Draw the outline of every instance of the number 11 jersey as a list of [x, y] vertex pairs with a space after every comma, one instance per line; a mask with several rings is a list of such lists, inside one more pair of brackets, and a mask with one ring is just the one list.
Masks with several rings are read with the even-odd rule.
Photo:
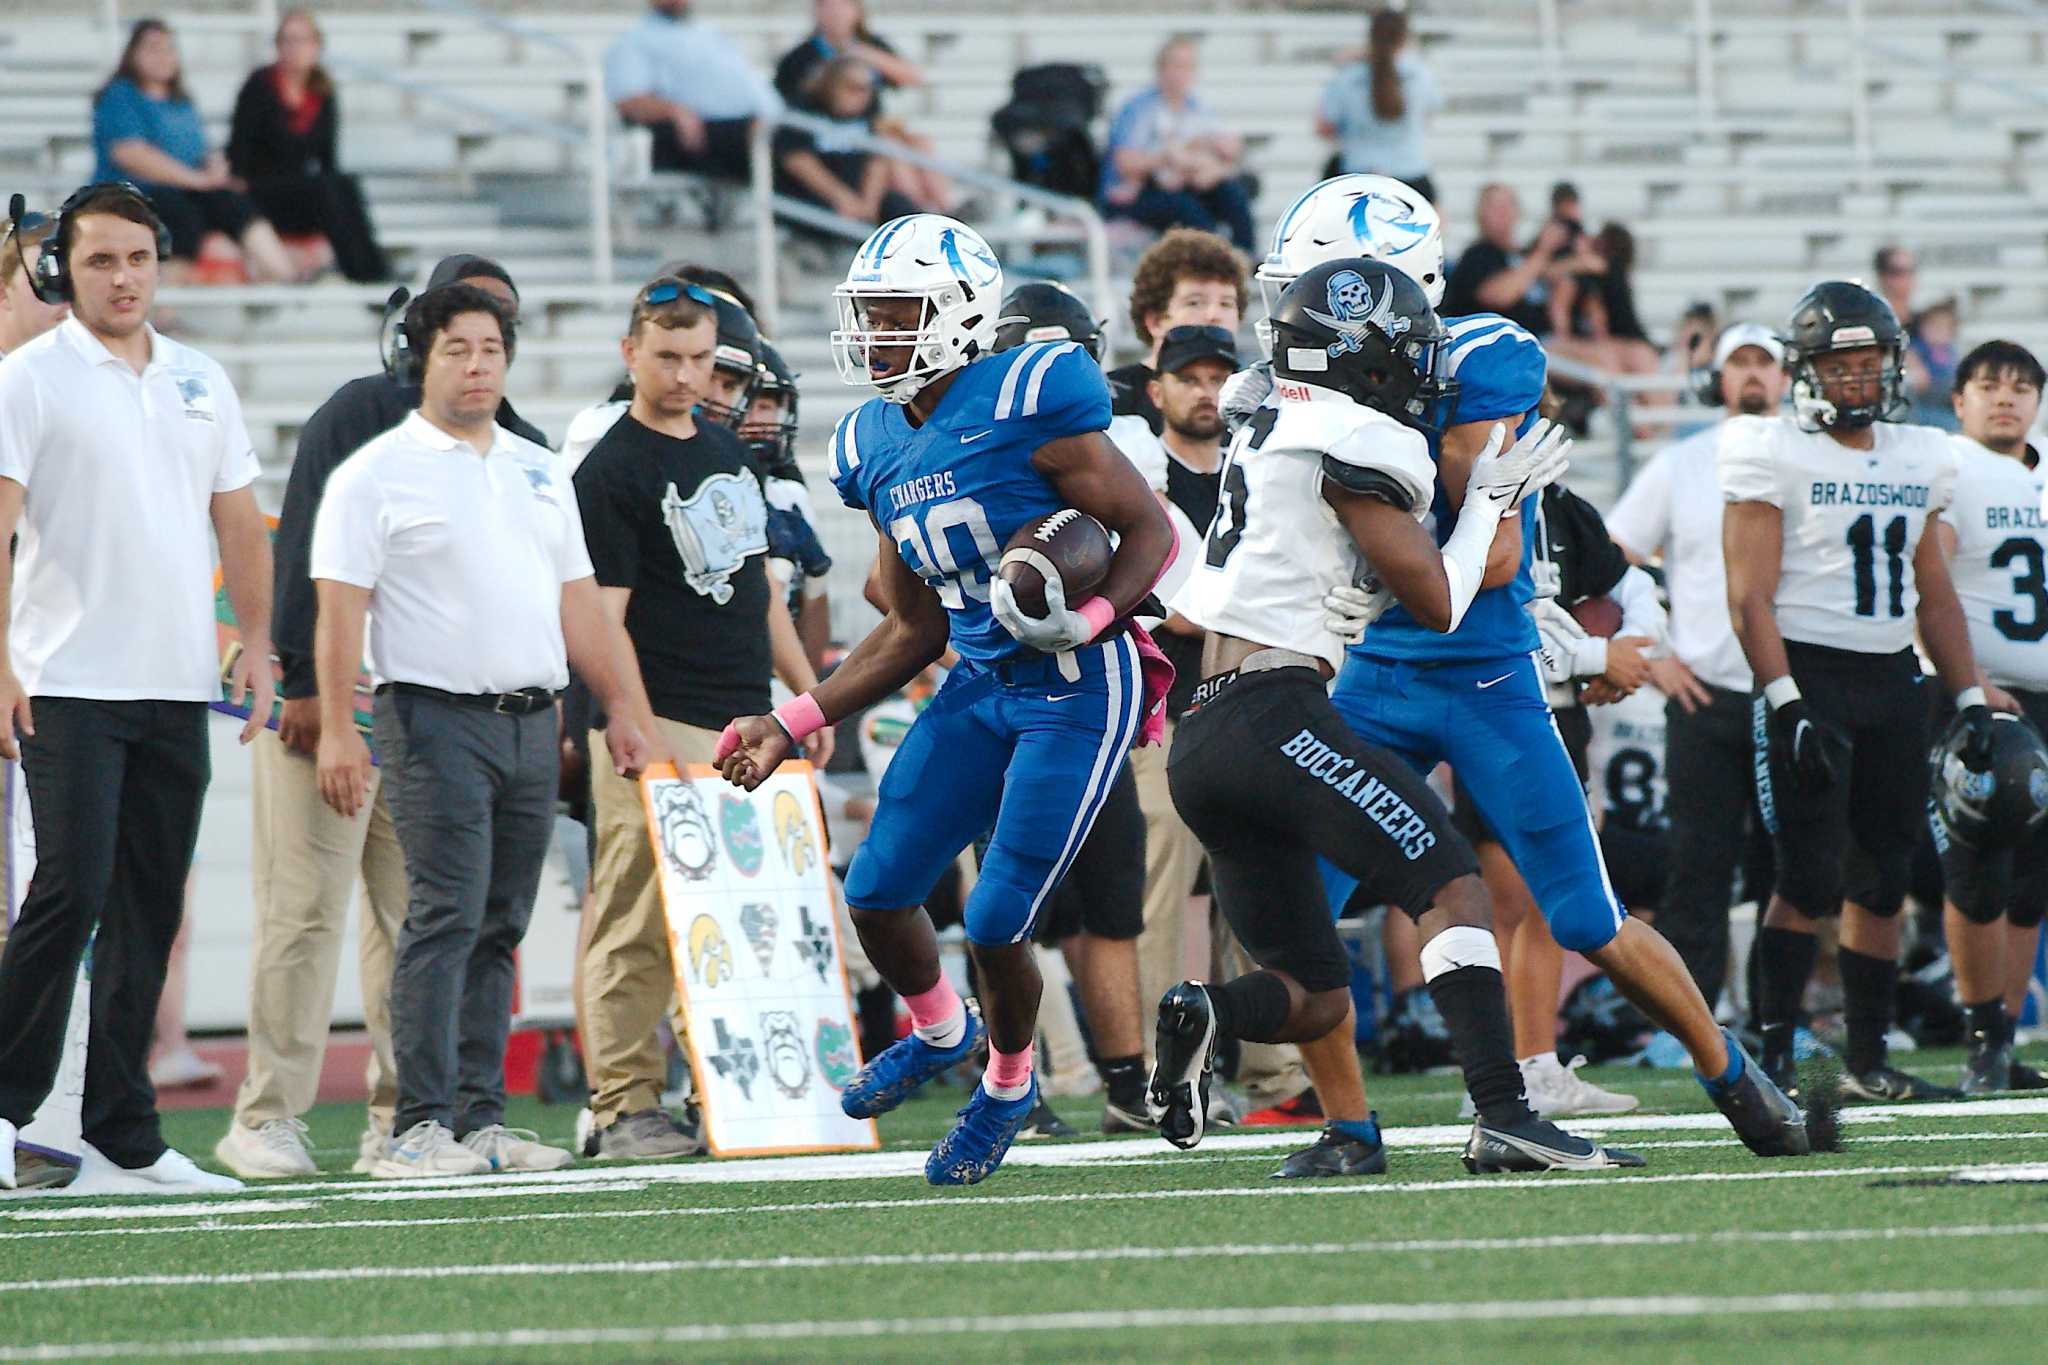
[[2002, 687], [2048, 692], [2048, 651], [2041, 642], [2048, 637], [2048, 525], [2042, 517], [2043, 471], [2016, 458], [2000, 455], [1963, 436], [1951, 437], [1960, 464], [1954, 503], [1944, 517], [1956, 531], [1957, 541], [1951, 570], [1977, 661], [1989, 679]]
[[1930, 427], [1879, 423], [1871, 428], [1876, 442], [1868, 452], [1847, 447], [1825, 433], [1802, 431], [1792, 417], [1734, 416], [1722, 423], [1717, 459], [1722, 493], [1728, 502], [1763, 502], [1781, 509], [1783, 519], [1781, 571], [1775, 598], [1776, 620], [1784, 639], [1859, 653], [1890, 655], [1912, 646], [1919, 594], [1912, 559], [1928, 518], [1944, 511], [1954, 498], [1957, 463], [1948, 435]]

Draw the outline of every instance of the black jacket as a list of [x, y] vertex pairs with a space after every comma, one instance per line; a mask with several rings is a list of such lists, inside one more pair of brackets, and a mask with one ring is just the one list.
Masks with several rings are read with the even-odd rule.
[[[288, 700], [317, 696], [314, 650], [317, 595], [310, 577], [310, 548], [315, 518], [326, 482], [343, 461], [368, 442], [399, 424], [420, 403], [420, 390], [402, 387], [384, 374], [377, 374], [346, 382], [308, 420], [300, 435], [274, 539], [273, 643], [283, 668], [282, 696]], [[496, 422], [507, 430], [544, 447], [549, 445], [546, 435], [520, 418], [508, 402], [501, 403]]]
[[226, 152], [234, 173], [249, 181], [321, 175], [337, 170], [338, 95], [330, 91], [308, 132], [302, 136], [289, 129], [289, 114], [277, 96], [269, 66], [253, 71], [239, 93], [233, 113]]
[[1629, 561], [1611, 537], [1597, 508], [1562, 485], [1554, 484], [1542, 491], [1537, 525], [1542, 538], [1535, 548], [1535, 558], [1555, 564], [1560, 578], [1558, 601], [1567, 606], [1609, 594], [1629, 569]]

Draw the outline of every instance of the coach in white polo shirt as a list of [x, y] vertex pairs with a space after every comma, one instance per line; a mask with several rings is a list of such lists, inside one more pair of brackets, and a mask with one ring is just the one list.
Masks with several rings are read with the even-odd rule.
[[0, 753], [23, 760], [38, 845], [37, 866], [0, 966], [0, 1186], [13, 1184], [14, 1129], [29, 1119], [56, 1077], [73, 980], [88, 938], [98, 924], [82, 1124], [86, 1143], [134, 1177], [134, 1188], [235, 1189], [239, 1182], [203, 1173], [163, 1143], [146, 1066], [151, 1027], [176, 931], [209, 774], [207, 704], [222, 697], [213, 610], [211, 529], [246, 647], [230, 680], [235, 694], [252, 693], [246, 743], [271, 714], [269, 544], [251, 488], [258, 468], [235, 393], [218, 364], [149, 327], [163, 228], [148, 200], [130, 185], [93, 186], [68, 200], [44, 258], [57, 266], [37, 279], [45, 296], [69, 299], [73, 317], [0, 361], [0, 541], [19, 530], [17, 557], [0, 561], [0, 577], [11, 576], [11, 622], [0, 658]]
[[366, 802], [370, 757], [350, 712], [366, 611], [377, 690], [374, 723], [383, 780], [407, 868], [409, 906], [397, 950], [389, 1007], [399, 1100], [391, 1138], [369, 1173], [386, 1178], [559, 1168], [571, 1155], [504, 1127], [504, 1060], [514, 981], [514, 952], [527, 927], [552, 829], [559, 760], [556, 697], [572, 663], [612, 718], [606, 738], [615, 770], [636, 773], [648, 762], [649, 711], [644, 691], [620, 681], [625, 637], [602, 610], [573, 489], [550, 452], [495, 425], [514, 337], [507, 310], [483, 289], [455, 283], [415, 299], [401, 324], [408, 353], [420, 367], [420, 409], [352, 455], [330, 478], [315, 521], [310, 570], [319, 594], [315, 657], [322, 716], [317, 769], [323, 796], [349, 817]]
[[[1652, 680], [1667, 697], [1667, 808], [1671, 829], [1671, 859], [1657, 925], [1678, 950], [1707, 1000], [1715, 1001], [1725, 982], [1728, 951], [1728, 916], [1734, 871], [1741, 862], [1756, 814], [1750, 693], [1753, 679], [1729, 618], [1721, 530], [1724, 502], [1715, 468], [1720, 422], [1662, 449], [1641, 471], [1606, 518], [1609, 534], [1637, 563], [1661, 553], [1670, 596], [1670, 658], [1652, 661]], [[1714, 347], [1710, 382], [1727, 416], [1775, 413], [1784, 395], [1783, 345], [1760, 324], [1742, 323], [1725, 328]]]

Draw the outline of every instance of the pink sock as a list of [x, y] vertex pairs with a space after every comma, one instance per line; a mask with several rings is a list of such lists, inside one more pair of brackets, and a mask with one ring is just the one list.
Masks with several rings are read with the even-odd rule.
[[984, 1085], [993, 1096], [1002, 1099], [1017, 1099], [1027, 1092], [1031, 1078], [1034, 1047], [1028, 1043], [1017, 1053], [1003, 1053], [991, 1046], [988, 1066], [984, 1076]]
[[942, 974], [934, 986], [923, 992], [904, 997], [916, 1033], [926, 1041], [939, 1046], [951, 1046], [957, 1043], [964, 1029], [964, 1006], [955, 989]]

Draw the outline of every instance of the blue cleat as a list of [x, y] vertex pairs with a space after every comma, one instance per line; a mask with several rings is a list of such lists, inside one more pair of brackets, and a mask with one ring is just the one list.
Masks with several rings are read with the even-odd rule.
[[846, 1116], [858, 1119], [871, 1118], [893, 1110], [928, 1080], [969, 1057], [986, 1035], [977, 1006], [971, 1002], [965, 1005], [966, 1028], [959, 1043], [948, 1049], [936, 1048], [913, 1033], [897, 1041], [866, 1064], [842, 1090], [841, 1107]]
[[1035, 1075], [1028, 1093], [1014, 1100], [998, 1100], [979, 1084], [968, 1104], [956, 1112], [957, 1123], [933, 1150], [926, 1164], [926, 1178], [931, 1185], [966, 1185], [978, 1183], [996, 1170], [1001, 1164], [1014, 1139], [1030, 1117], [1039, 1099]]

